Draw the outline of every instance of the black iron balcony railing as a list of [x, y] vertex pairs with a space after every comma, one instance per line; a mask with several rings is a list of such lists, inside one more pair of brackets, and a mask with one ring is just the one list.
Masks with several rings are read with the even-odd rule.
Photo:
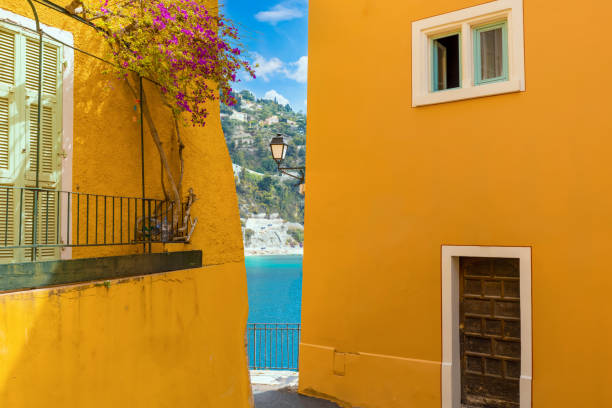
[[247, 333], [249, 364], [249, 369], [261, 370], [265, 369], [274, 370], [280, 370], [297, 371], [299, 363], [299, 346], [300, 340], [301, 324], [297, 323], [249, 323], [247, 326]]
[[9, 258], [14, 255], [14, 250], [25, 249], [22, 260], [27, 261], [52, 256], [54, 249], [65, 247], [115, 246], [144, 244], [149, 246], [154, 243], [183, 243], [189, 240], [195, 224], [189, 213], [190, 203], [185, 202], [178, 206], [173, 202], [154, 199], [60, 191], [42, 188], [26, 187], [0, 186], [0, 258]]

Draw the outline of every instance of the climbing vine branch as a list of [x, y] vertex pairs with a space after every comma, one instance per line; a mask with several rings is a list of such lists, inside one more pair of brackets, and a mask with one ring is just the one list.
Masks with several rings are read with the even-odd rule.
[[[177, 212], [180, 207], [184, 176], [184, 163], [183, 150], [185, 146], [181, 133], [182, 121], [195, 126], [205, 126], [209, 113], [210, 102], [217, 100], [230, 106], [237, 104], [230, 83], [238, 81], [237, 74], [242, 70], [254, 78], [254, 70], [242, 56], [242, 48], [237, 30], [229, 20], [216, 9], [211, 9], [201, 0], [122, 0], [109, 3], [109, 0], [74, 0], [69, 7], [100, 28], [99, 32], [108, 45], [109, 58], [115, 63], [109, 72], [124, 81], [141, 108], [144, 120], [159, 154], [162, 171], [162, 188], [167, 199], [175, 203], [173, 207]], [[172, 118], [175, 137], [160, 134], [149, 105], [150, 95], [143, 91], [141, 101], [138, 77], [147, 78], [159, 93]], [[174, 173], [162, 140], [174, 140], [177, 148], [178, 174]], [[195, 201], [195, 194], [189, 188], [188, 204]], [[172, 220], [179, 219], [174, 213]]]

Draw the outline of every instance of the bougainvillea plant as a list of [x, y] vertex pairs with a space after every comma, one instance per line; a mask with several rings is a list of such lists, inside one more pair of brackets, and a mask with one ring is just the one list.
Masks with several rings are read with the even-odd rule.
[[[162, 173], [162, 186], [167, 199], [176, 202], [176, 209], [180, 208], [184, 165], [182, 152], [185, 146], [180, 135], [180, 122], [187, 117], [193, 125], [204, 126], [207, 120], [209, 103], [217, 99], [230, 106], [237, 104], [230, 83], [236, 82], [238, 73], [242, 70], [254, 78], [255, 74], [250, 64], [244, 59], [236, 27], [216, 9], [208, 8], [203, 0], [85, 0], [79, 14], [97, 26], [108, 45], [109, 58], [113, 63], [111, 73], [124, 80], [140, 106], [149, 130], [158, 149], [163, 172], [171, 190], [171, 199], [166, 191]], [[147, 104], [146, 93], [140, 101], [139, 76], [153, 83], [172, 112], [180, 162], [180, 173], [177, 178], [173, 173], [152, 115]], [[190, 203], [194, 200], [190, 188]]]
[[124, 1], [94, 0], [100, 2], [97, 7], [89, 8], [89, 19], [98, 26], [109, 45], [112, 59], [116, 64], [116, 73], [124, 77], [134, 73], [154, 81], [166, 99], [172, 101], [173, 109], [180, 113], [188, 111], [194, 125], [204, 125], [208, 114], [206, 106], [209, 101], [221, 98], [221, 102], [231, 106], [236, 103], [229, 83], [237, 81], [237, 73], [242, 69], [255, 78], [254, 71], [246, 60], [241, 57], [242, 52], [236, 27], [221, 14], [212, 12], [199, 0], [128, 0]]

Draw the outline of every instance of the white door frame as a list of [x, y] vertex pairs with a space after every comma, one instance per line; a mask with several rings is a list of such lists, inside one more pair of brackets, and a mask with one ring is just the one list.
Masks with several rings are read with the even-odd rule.
[[442, 389], [442, 408], [460, 408], [461, 392], [460, 350], [459, 327], [459, 257], [513, 258], [519, 259], [520, 271], [520, 306], [521, 328], [521, 366], [520, 389], [520, 408], [531, 408], [532, 386], [532, 338], [531, 247], [460, 246], [442, 245], [442, 252], [442, 363], [441, 369]]

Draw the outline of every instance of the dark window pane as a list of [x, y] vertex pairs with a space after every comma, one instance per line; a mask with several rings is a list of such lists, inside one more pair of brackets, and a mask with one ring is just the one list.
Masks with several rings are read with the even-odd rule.
[[456, 88], [460, 86], [460, 65], [459, 42], [459, 34], [455, 34], [450, 36], [434, 40], [433, 45], [433, 51], [435, 54], [436, 63], [434, 67], [434, 90], [442, 90]]

